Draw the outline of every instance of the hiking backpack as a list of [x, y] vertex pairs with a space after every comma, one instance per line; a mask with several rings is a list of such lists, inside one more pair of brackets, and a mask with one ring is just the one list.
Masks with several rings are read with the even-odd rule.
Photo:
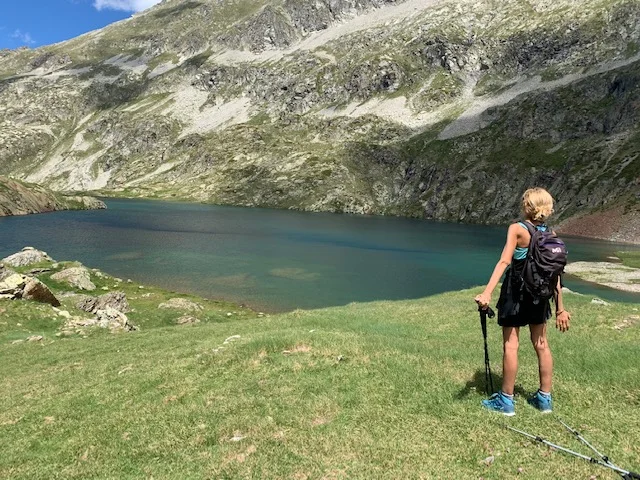
[[566, 245], [551, 229], [541, 230], [536, 229], [528, 222], [523, 222], [531, 235], [531, 239], [521, 277], [522, 285], [531, 295], [536, 303], [541, 300], [547, 300], [553, 297], [559, 278], [562, 274], [567, 261], [567, 252]]

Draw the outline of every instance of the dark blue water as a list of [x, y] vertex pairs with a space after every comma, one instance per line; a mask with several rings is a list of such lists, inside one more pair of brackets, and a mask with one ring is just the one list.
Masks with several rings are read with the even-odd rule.
[[[0, 259], [28, 245], [45, 250], [56, 260], [78, 260], [88, 266], [101, 269], [113, 275], [178, 291], [194, 293], [207, 297], [228, 299], [269, 311], [278, 311], [339, 305], [355, 301], [416, 298], [449, 290], [457, 290], [486, 283], [503, 247], [507, 228], [442, 223], [394, 217], [370, 217], [136, 200], [107, 199], [108, 211], [59, 212], [39, 215], [0, 218]], [[618, 250], [639, 248], [577, 238], [567, 238], [571, 260], [601, 260]], [[569, 279], [567, 285], [575, 290], [613, 300], [640, 301], [640, 295], [627, 294]]]

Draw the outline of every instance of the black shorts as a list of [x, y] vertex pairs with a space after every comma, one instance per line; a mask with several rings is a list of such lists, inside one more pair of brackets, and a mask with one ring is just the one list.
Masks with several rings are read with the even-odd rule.
[[[533, 324], [533, 325], [544, 324], [551, 316], [551, 308], [549, 300], [541, 300], [536, 302], [528, 292], [520, 289], [520, 285], [516, 282], [512, 282], [511, 275], [507, 274], [505, 278], [500, 291], [500, 296], [497, 304], [498, 316], [498, 325], [505, 327], [521, 327]], [[509, 288], [509, 282], [511, 282], [511, 288]]]

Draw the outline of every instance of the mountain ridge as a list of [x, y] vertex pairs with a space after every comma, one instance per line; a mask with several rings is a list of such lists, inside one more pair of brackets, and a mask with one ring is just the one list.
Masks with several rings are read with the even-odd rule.
[[400, 2], [368, 1], [192, 1], [180, 3], [166, 0], [150, 10], [96, 32], [32, 52], [16, 52], [0, 57], [0, 138], [0, 172], [63, 190], [97, 191], [106, 195], [181, 198], [215, 203], [343, 212], [403, 215], [452, 221], [501, 223], [517, 215], [519, 194], [534, 183], [549, 188], [557, 199], [560, 221], [603, 211], [616, 211], [635, 226], [640, 202], [640, 139], [635, 102], [640, 101], [637, 74], [640, 63], [640, 6], [628, 0], [556, 1], [541, 0]]

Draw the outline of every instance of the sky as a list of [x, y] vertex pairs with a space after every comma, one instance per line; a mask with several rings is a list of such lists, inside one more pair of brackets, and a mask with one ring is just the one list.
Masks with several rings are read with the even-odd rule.
[[83, 33], [103, 27], [114, 22], [128, 17], [134, 13], [145, 9], [160, 2], [160, 0], [0, 0], [0, 49], [8, 48], [12, 49], [24, 46], [32, 48], [59, 42], [73, 38]]

